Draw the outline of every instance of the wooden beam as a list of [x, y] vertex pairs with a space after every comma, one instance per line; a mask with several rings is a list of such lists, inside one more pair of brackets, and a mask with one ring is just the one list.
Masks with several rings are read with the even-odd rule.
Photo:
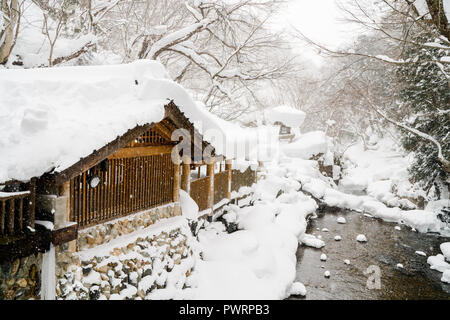
[[169, 145], [164, 145], [162, 146], [137, 147], [125, 148], [121, 149], [116, 152], [107, 158], [109, 159], [116, 159], [129, 158], [142, 157], [170, 153], [175, 146]]
[[184, 115], [176, 106], [172, 101], [166, 105], [165, 113], [165, 117], [169, 118], [178, 128], [184, 128], [190, 132], [192, 141], [196, 147], [202, 150], [209, 144], [204, 141], [202, 136], [190, 121]]
[[[177, 158], [172, 160], [176, 163], [173, 163], [174, 169], [174, 175], [173, 194], [173, 201], [178, 203], [179, 199], [180, 179], [180, 162], [179, 155]], [[178, 155], [178, 152], [177, 146], [173, 147], [176, 149], [175, 155]]]
[[9, 200], [9, 212], [7, 226], [9, 234], [9, 235], [13, 235], [14, 233], [14, 221], [15, 205], [15, 201], [16, 200], [13, 199]]
[[181, 189], [182, 189], [189, 194], [190, 178], [190, 163], [187, 163], [183, 161], [182, 168], [181, 185]]
[[30, 200], [29, 206], [29, 210], [27, 218], [26, 225], [34, 229], [35, 227], [35, 218], [36, 198], [37, 180], [36, 178], [32, 178], [30, 182], [30, 195], [29, 202]]
[[164, 120], [155, 125], [154, 129], [164, 138], [169, 141], [171, 141], [171, 137], [172, 133], [164, 124]]
[[0, 200], [1, 201], [0, 216], [0, 235], [4, 235], [5, 225], [6, 205], [6, 201], [4, 200]]
[[207, 165], [207, 175], [209, 178], [208, 198], [208, 207], [210, 207], [212, 211], [214, 204], [214, 169], [215, 165], [214, 161], [212, 161], [208, 164]]
[[228, 181], [227, 198], [230, 199], [231, 199], [231, 188], [232, 170], [232, 161], [230, 160], [226, 160], [225, 167], [226, 172], [227, 170], [228, 176]]
[[156, 124], [152, 123], [151, 124], [139, 125], [134, 128], [127, 131], [124, 135], [120, 136], [100, 149], [94, 152], [88, 156], [79, 160], [77, 163], [57, 174], [55, 178], [55, 184], [58, 186], [69, 180], [97, 164], [115, 152], [124, 147], [132, 141], [143, 134], [150, 129]]
[[74, 240], [77, 239], [78, 233], [78, 226], [76, 223], [67, 227], [56, 230], [53, 230], [51, 234], [51, 240], [54, 246], [57, 246]]

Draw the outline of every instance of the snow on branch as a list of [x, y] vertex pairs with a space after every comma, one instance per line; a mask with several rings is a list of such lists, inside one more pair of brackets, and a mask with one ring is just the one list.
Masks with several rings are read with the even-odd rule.
[[442, 152], [442, 147], [440, 143], [435, 138], [416, 129], [410, 127], [404, 124], [391, 119], [387, 116], [381, 111], [377, 108], [374, 108], [377, 114], [378, 114], [387, 121], [393, 124], [398, 127], [403, 129], [435, 145], [438, 151], [438, 158], [439, 162], [443, 165], [444, 169], [447, 173], [450, 172], [450, 161], [445, 158]]
[[214, 21], [209, 18], [205, 18], [199, 22], [193, 24], [185, 27], [179, 30], [169, 34], [164, 37], [153, 44], [150, 49], [146, 56], [151, 59], [156, 59], [164, 50], [172, 47], [187, 40], [200, 31], [205, 29], [205, 28]]

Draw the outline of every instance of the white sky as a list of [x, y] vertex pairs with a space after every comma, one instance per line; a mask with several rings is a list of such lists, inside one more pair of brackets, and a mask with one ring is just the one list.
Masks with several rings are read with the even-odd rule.
[[[287, 27], [291, 25], [302, 32], [306, 36], [313, 40], [330, 47], [335, 48], [353, 38], [355, 34], [352, 30], [351, 25], [337, 21], [343, 16], [337, 7], [334, 0], [291, 0], [287, 6], [273, 22], [276, 29]], [[302, 45], [301, 48], [304, 54], [318, 64], [320, 64], [321, 58], [312, 50], [305, 50]]]

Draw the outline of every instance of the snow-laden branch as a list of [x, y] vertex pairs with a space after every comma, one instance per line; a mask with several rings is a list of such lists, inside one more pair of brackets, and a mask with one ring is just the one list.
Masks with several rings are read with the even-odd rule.
[[[404, 65], [414, 63], [416, 62], [412, 59], [405, 60], [401, 59], [394, 59], [389, 57], [385, 55], [373, 55], [360, 52], [356, 52], [352, 50], [344, 51], [338, 50], [334, 50], [327, 47], [312, 40], [299, 31], [297, 30], [298, 34], [311, 45], [318, 48], [323, 51], [334, 57], [342, 57], [353, 56], [362, 57], [375, 60], [393, 65]], [[425, 60], [421, 60], [422, 63], [449, 64], [450, 66], [450, 59], [429, 59]]]
[[393, 124], [398, 127], [403, 129], [435, 145], [438, 151], [438, 158], [439, 162], [443, 165], [445, 171], [448, 173], [450, 172], [450, 161], [445, 158], [442, 152], [442, 147], [440, 143], [435, 138], [416, 129], [410, 127], [404, 124], [391, 119], [387, 116], [381, 111], [377, 108], [374, 108], [377, 114], [378, 114], [387, 121]]
[[209, 18], [205, 18], [200, 21], [191, 25], [185, 27], [179, 30], [169, 34], [165, 36], [161, 39], [154, 43], [151, 47], [149, 51], [145, 56], [151, 59], [156, 59], [164, 50], [172, 47], [187, 40], [197, 33], [204, 29], [214, 21]]
[[438, 160], [442, 165], [445, 172], [450, 173], [450, 161], [444, 157], [442, 150], [442, 146], [441, 146], [440, 142], [430, 135], [422, 132], [403, 123], [392, 119], [383, 112], [365, 95], [361, 91], [353, 86], [355, 89], [364, 99], [374, 111], [384, 119], [390, 123], [406, 131], [427, 141], [435, 145], [437, 149], [438, 153]]

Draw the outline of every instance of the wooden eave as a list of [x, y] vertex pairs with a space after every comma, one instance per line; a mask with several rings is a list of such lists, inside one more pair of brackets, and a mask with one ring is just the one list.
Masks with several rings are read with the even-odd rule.
[[[163, 120], [157, 123], [150, 123], [136, 126], [98, 150], [96, 150], [88, 156], [79, 160], [79, 161], [68, 168], [58, 173], [50, 174], [45, 174], [38, 180], [38, 188], [45, 193], [57, 193], [60, 186], [66, 182], [94, 166], [126, 146], [134, 140], [152, 128], [156, 129], [166, 140], [171, 141], [171, 135], [174, 130], [180, 128], [186, 129], [190, 132], [191, 137], [195, 137], [192, 147], [202, 152], [206, 147], [210, 145], [208, 142], [204, 141], [202, 136], [194, 126], [171, 100], [165, 107], [165, 115]], [[215, 155], [213, 150], [213, 157]], [[178, 142], [174, 141], [174, 144]]]

